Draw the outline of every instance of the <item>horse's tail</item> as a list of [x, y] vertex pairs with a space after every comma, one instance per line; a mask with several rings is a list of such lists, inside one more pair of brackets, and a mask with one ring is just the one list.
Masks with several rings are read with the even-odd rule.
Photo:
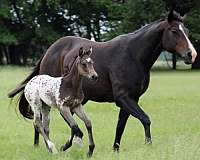
[[19, 86], [13, 90], [12, 91], [8, 93], [8, 97], [11, 98], [15, 97], [17, 94], [21, 92], [21, 95], [19, 97], [19, 109], [20, 113], [24, 116], [23, 117], [30, 119], [33, 119], [33, 111], [32, 111], [30, 106], [28, 102], [25, 97], [24, 92], [23, 92], [25, 87], [29, 80], [30, 80], [35, 76], [39, 74], [40, 65], [42, 60], [44, 56], [44, 54], [39, 60], [36, 65], [33, 69], [33, 70], [24, 81], [19, 84], [21, 85], [17, 85]]
[[33, 111], [32, 111], [30, 106], [28, 102], [25, 97], [24, 92], [20, 95], [19, 100], [19, 110], [23, 117], [30, 119], [33, 119], [33, 115], [34, 115]]
[[20, 83], [17, 87], [8, 93], [8, 97], [11, 98], [15, 97], [17, 94], [23, 91], [28, 81], [35, 76], [39, 74], [40, 65], [42, 60], [44, 56], [44, 54], [39, 60], [36, 65], [33, 69], [33, 70], [24, 81]]

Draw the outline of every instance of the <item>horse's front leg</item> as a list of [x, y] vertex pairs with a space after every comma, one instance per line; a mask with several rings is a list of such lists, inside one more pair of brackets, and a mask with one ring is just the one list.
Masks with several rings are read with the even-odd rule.
[[91, 157], [93, 153], [95, 147], [94, 138], [93, 140], [92, 125], [90, 119], [89, 119], [84, 111], [83, 106], [81, 105], [73, 109], [74, 113], [82, 120], [84, 121], [86, 127], [88, 132], [89, 142], [89, 149], [87, 155], [89, 157]]
[[140, 121], [143, 125], [145, 133], [145, 142], [146, 144], [150, 144], [152, 143], [151, 139], [151, 135], [150, 128], [151, 122], [148, 116], [140, 107], [135, 100], [127, 95], [123, 95], [125, 96], [121, 96], [117, 98], [116, 103], [120, 106], [121, 106], [123, 110], [124, 110], [129, 114], [130, 114], [136, 118], [140, 120]]
[[113, 150], [118, 152], [120, 147], [121, 138], [124, 131], [124, 129], [126, 125], [128, 118], [130, 114], [128, 114], [125, 110], [121, 109], [120, 110], [118, 118], [118, 121], [116, 129], [115, 140], [113, 146]]
[[65, 106], [61, 106], [60, 109], [60, 113], [65, 121], [66, 121], [69, 126], [70, 126], [71, 130], [71, 135], [70, 139], [66, 142], [66, 144], [61, 147], [61, 150], [64, 151], [71, 147], [72, 146], [72, 142], [75, 135], [79, 141], [80, 145], [82, 144], [82, 140], [83, 134], [81, 130], [79, 128], [77, 124], [73, 118], [73, 117], [69, 108], [70, 107]]

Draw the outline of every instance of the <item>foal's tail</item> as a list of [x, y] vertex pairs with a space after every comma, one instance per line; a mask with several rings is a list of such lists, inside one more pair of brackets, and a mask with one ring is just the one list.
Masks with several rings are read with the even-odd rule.
[[25, 97], [24, 92], [23, 92], [25, 87], [29, 80], [30, 80], [35, 76], [39, 74], [40, 65], [42, 60], [44, 56], [44, 54], [39, 60], [36, 65], [33, 69], [33, 70], [24, 81], [19, 84], [15, 89], [8, 93], [8, 97], [11, 98], [15, 97], [17, 94], [21, 93], [20, 97], [19, 98], [19, 110], [22, 115], [26, 118], [31, 119], [33, 119], [33, 113], [30, 106]]

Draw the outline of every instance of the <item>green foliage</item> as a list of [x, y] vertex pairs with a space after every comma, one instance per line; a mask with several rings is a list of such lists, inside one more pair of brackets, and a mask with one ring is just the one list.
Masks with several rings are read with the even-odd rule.
[[193, 10], [187, 15], [186, 22], [188, 27], [190, 31], [190, 34], [193, 40], [197, 42], [198, 41], [200, 41], [200, 31], [199, 33], [200, 29], [200, 8], [196, 8], [198, 9]]
[[123, 12], [121, 12], [121, 21], [116, 24], [112, 25], [114, 23], [111, 23], [111, 30], [108, 34], [108, 38], [112, 38], [118, 35], [125, 33], [132, 32], [137, 29], [144, 25], [149, 23], [155, 20], [160, 18], [165, 11], [165, 6], [162, 0], [147, 0], [149, 1], [143, 0], [131, 0], [126, 3], [127, 4], [121, 4], [124, 5], [123, 10]]
[[17, 44], [17, 40], [15, 36], [12, 34], [11, 34], [9, 30], [3, 26], [0, 28], [0, 38], [1, 36], [0, 40], [0, 44], [9, 45], [13, 44]]
[[[61, 0], [19, 0], [15, 1], [11, 0], [0, 0], [0, 63], [2, 63], [2, 59], [6, 59], [7, 63], [16, 64], [25, 64], [35, 57], [45, 52], [46, 49], [56, 40], [61, 37], [71, 35], [84, 37], [90, 39], [92, 38], [97, 41], [102, 41], [109, 40], [114, 37], [125, 33], [132, 32], [140, 27], [166, 15], [166, 8], [170, 8], [175, 3], [177, 3], [176, 9], [185, 8], [191, 10], [186, 19], [188, 27], [191, 31], [191, 35], [194, 41], [200, 39], [199, 32], [199, 8], [193, 4], [198, 4], [196, 0], [191, 4], [192, 0], [128, 0], [123, 1], [111, 0], [69, 0], [65, 1]], [[195, 9], [191, 9], [194, 5]]]

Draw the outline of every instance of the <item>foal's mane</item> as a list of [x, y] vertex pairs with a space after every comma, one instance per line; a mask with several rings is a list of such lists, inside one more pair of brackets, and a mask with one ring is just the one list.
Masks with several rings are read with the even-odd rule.
[[67, 76], [71, 73], [74, 66], [75, 66], [75, 62], [77, 61], [78, 57], [78, 56], [77, 54], [74, 58], [73, 56], [73, 61], [69, 68], [69, 71], [68, 72], [63, 74], [63, 77]]

